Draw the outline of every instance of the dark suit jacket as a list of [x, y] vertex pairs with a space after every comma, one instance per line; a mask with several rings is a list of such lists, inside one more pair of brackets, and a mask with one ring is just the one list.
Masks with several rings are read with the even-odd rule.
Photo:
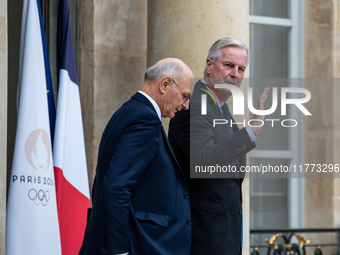
[[[205, 88], [203, 84], [199, 82], [195, 86], [193, 94], [190, 100], [190, 111], [181, 111], [170, 121], [169, 134], [169, 139], [175, 153], [185, 174], [186, 178], [189, 178], [190, 162], [192, 167], [196, 165], [205, 165], [234, 166], [238, 169], [246, 164], [246, 153], [256, 146], [249, 137], [245, 128], [239, 129], [237, 125], [233, 125], [234, 133], [230, 136], [225, 125], [218, 125], [214, 128], [212, 124], [214, 119], [224, 119], [219, 108], [209, 96], [207, 96], [207, 115], [201, 115], [201, 96], [204, 92], [199, 88]], [[192, 229], [192, 243], [191, 254], [195, 255], [208, 254], [231, 255], [241, 254], [242, 208], [242, 197], [241, 186], [244, 176], [241, 172], [226, 176], [225, 174], [216, 175], [219, 179], [189, 179], [188, 181], [191, 199]]]
[[163, 254], [184, 255], [189, 254], [191, 241], [190, 204], [188, 197], [188, 191], [183, 174], [175, 158], [161, 123], [151, 103], [141, 93], [137, 93], [120, 108], [111, 118], [104, 131], [100, 144], [96, 174], [92, 195], [93, 209], [89, 217], [84, 239], [80, 254], [92, 255], [105, 254], [111, 255], [126, 252], [132, 254], [150, 255]]

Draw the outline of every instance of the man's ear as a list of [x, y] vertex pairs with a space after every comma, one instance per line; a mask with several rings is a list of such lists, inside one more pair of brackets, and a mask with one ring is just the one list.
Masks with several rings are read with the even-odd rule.
[[160, 82], [160, 90], [162, 94], [166, 93], [166, 91], [167, 91], [171, 88], [172, 82], [172, 78], [168, 76], [164, 77], [163, 77]]
[[206, 63], [206, 71], [208, 75], [211, 71], [211, 66], [213, 63], [211, 59], [209, 58], [207, 58]]

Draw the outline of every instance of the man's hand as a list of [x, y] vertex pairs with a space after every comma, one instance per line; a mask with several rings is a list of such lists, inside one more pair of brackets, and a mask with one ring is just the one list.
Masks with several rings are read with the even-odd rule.
[[[253, 132], [255, 136], [257, 136], [263, 125], [264, 115], [258, 115], [254, 114], [252, 120], [249, 124], [251, 125], [250, 128]], [[266, 87], [260, 97], [259, 97], [257, 106], [257, 110], [264, 110], [264, 104], [267, 98], [267, 94], [269, 93], [270, 89], [269, 87]]]

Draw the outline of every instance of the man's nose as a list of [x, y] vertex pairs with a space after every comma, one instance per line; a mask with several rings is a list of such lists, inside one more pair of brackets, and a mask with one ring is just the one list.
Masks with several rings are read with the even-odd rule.
[[238, 78], [242, 76], [240, 74], [238, 68], [239, 67], [234, 67], [231, 72], [230, 75], [232, 77]]
[[186, 110], [190, 109], [189, 108], [189, 99], [187, 100], [184, 102], [183, 101], [182, 108], [184, 108]]

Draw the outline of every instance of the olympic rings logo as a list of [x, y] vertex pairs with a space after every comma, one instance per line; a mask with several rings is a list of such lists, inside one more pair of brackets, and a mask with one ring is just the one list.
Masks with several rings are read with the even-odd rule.
[[28, 197], [33, 201], [35, 205], [39, 206], [40, 204], [44, 206], [46, 206], [50, 199], [50, 194], [48, 190], [45, 191], [45, 192], [41, 189], [38, 191], [37, 191], [34, 189], [30, 189], [28, 193]]

